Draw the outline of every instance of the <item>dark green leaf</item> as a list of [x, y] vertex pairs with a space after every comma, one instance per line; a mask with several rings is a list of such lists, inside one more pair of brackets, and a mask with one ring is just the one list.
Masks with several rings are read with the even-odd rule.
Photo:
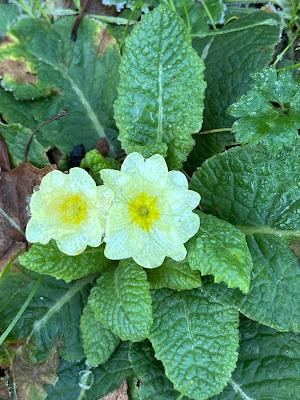
[[96, 319], [92, 310], [89, 304], [87, 304], [83, 311], [83, 314], [81, 318], [81, 329], [84, 351], [87, 358], [86, 363], [88, 365], [95, 367], [106, 362], [110, 357], [121, 340], [115, 335], [100, 322]]
[[[177, 400], [180, 393], [175, 390], [172, 384], [165, 375], [163, 366], [160, 361], [156, 360], [154, 355], [154, 351], [151, 345], [152, 344], [147, 341], [139, 343], [134, 343], [130, 345], [129, 354], [129, 358], [134, 372], [140, 382], [137, 389], [138, 397], [141, 400]], [[185, 396], [181, 400], [187, 399]]]
[[[51, 26], [44, 21], [36, 19], [24, 19], [18, 22], [7, 35], [10, 39], [10, 45], [0, 48], [0, 73], [3, 77], [2, 85], [5, 89], [12, 90], [14, 95], [17, 99], [39, 99], [30, 102], [29, 112], [31, 119], [39, 123], [55, 115], [63, 110], [68, 110], [68, 116], [43, 127], [40, 131], [38, 138], [42, 143], [54, 145], [68, 154], [76, 144], [84, 144], [86, 148], [94, 148], [97, 140], [104, 137], [109, 141], [111, 155], [119, 152], [113, 118], [113, 102], [116, 96], [116, 88], [118, 81], [118, 71], [120, 56], [115, 40], [107, 33], [103, 24], [97, 21], [85, 18], [80, 25], [76, 41], [71, 40], [71, 34], [74, 18], [60, 18]], [[18, 122], [29, 128], [32, 128], [25, 123], [18, 110], [15, 116], [9, 107], [1, 102], [1, 111], [5, 120], [10, 123]], [[20, 106], [28, 108], [28, 104], [20, 101]], [[47, 46], [44, 45], [47, 37]]]
[[87, 370], [84, 363], [73, 364], [62, 361], [58, 371], [58, 382], [53, 386], [47, 385], [47, 400], [92, 400], [99, 399], [115, 389], [121, 384], [123, 380], [130, 376], [132, 372], [128, 357], [128, 343], [121, 343], [108, 361], [103, 365], [91, 370]]
[[[200, 39], [195, 37], [192, 43], [199, 55], [203, 55], [206, 68], [205, 73], [205, 79], [207, 83], [207, 89], [205, 95], [205, 105], [203, 130], [209, 130], [219, 128], [230, 128], [235, 120], [227, 112], [227, 108], [246, 92], [250, 79], [251, 74], [264, 68], [271, 62], [275, 46], [279, 39], [281, 26], [280, 19], [274, 14], [258, 11], [234, 20], [216, 32], [210, 31], [212, 36]], [[199, 166], [204, 160], [221, 151], [233, 140], [232, 134], [225, 133], [212, 133], [208, 135], [197, 135], [195, 147], [189, 160], [195, 167]]]
[[294, 145], [287, 146], [280, 150], [273, 151], [263, 145], [257, 146], [249, 146], [233, 149], [224, 154], [215, 156], [207, 161], [194, 175], [191, 181], [191, 188], [199, 192], [202, 198], [201, 204], [204, 210], [239, 227], [247, 235], [248, 245], [254, 262], [252, 277], [249, 292], [246, 296], [237, 291], [229, 290], [222, 286], [212, 289], [221, 293], [223, 299], [234, 302], [240, 311], [250, 318], [262, 323], [283, 331], [300, 331], [300, 271], [297, 258], [293, 253], [294, 244], [299, 243], [300, 233], [299, 207], [300, 143], [296, 139]]
[[241, 143], [251, 143], [264, 142], [275, 147], [279, 145], [292, 143], [298, 136], [298, 130], [300, 127], [300, 84], [297, 83], [289, 72], [282, 73], [277, 76], [276, 70], [269, 68], [253, 76], [253, 84], [250, 90], [229, 108], [229, 112], [238, 119], [233, 126], [233, 130], [236, 140]]
[[[13, 162], [14, 166], [17, 166], [24, 161], [25, 154], [28, 143], [32, 135], [32, 131], [29, 129], [24, 127], [19, 124], [6, 125], [0, 123], [0, 136], [4, 139], [6, 143]], [[27, 159], [34, 165], [41, 168], [49, 164], [49, 160], [46, 154], [46, 150], [38, 141], [34, 136], [31, 144]]]
[[[14, 328], [8, 339], [27, 341], [31, 347], [33, 347], [34, 354], [37, 360], [45, 360], [49, 358], [49, 354], [55, 345], [58, 347], [61, 356], [68, 361], [74, 361], [81, 360], [84, 356], [81, 341], [79, 328], [83, 305], [87, 298], [88, 294], [90, 278], [85, 278], [71, 285], [50, 277], [44, 277], [41, 282], [33, 299]], [[0, 283], [0, 331], [2, 332], [6, 329], [25, 301], [40, 275], [24, 270], [13, 270], [1, 276]]]
[[237, 367], [228, 385], [220, 395], [213, 398], [213, 400], [235, 400], [266, 399], [275, 400], [298, 399], [300, 391], [299, 366], [300, 362], [300, 336], [292, 333], [282, 333], [265, 326], [259, 324], [253, 321], [244, 319], [240, 325], [240, 349]]

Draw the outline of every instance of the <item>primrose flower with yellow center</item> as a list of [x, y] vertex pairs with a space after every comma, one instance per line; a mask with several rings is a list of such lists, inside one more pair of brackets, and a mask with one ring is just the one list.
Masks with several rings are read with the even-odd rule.
[[71, 168], [69, 174], [64, 173], [56, 170], [49, 172], [42, 180], [39, 190], [32, 194], [29, 205], [31, 217], [27, 225], [26, 232], [26, 237], [28, 242], [46, 244], [52, 239], [56, 240], [57, 245], [60, 250], [66, 254], [71, 255], [76, 255], [82, 253], [88, 245], [93, 247], [97, 247], [102, 243], [103, 239], [107, 215], [112, 202], [113, 194], [111, 191], [102, 186], [97, 187], [95, 182], [89, 174], [84, 170], [80, 168]]
[[188, 189], [188, 182], [184, 174], [178, 171], [169, 171], [164, 158], [160, 155], [155, 155], [146, 160], [138, 153], [131, 153], [125, 158], [120, 171], [105, 169], [100, 172], [105, 186], [114, 192], [114, 201], [108, 215], [105, 238], [106, 245], [105, 250], [105, 256], [110, 259], [123, 259], [132, 257], [136, 263], [146, 268], [154, 268], [160, 266], [167, 256], [177, 261], [182, 261], [186, 256], [186, 251], [184, 243], [197, 233], [200, 224], [199, 217], [192, 210], [197, 207], [200, 201], [199, 194]]

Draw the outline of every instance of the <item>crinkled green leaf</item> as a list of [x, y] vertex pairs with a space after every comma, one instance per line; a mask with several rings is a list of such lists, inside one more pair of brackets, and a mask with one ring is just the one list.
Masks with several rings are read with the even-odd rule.
[[181, 262], [177, 262], [171, 259], [167, 258], [161, 266], [157, 268], [147, 270], [148, 279], [150, 283], [151, 289], [156, 289], [167, 288], [180, 291], [193, 289], [201, 286], [201, 278], [199, 272], [192, 270], [189, 265], [186, 261]]
[[[57, 346], [60, 354], [63, 358], [69, 361], [74, 361], [81, 360], [84, 356], [80, 335], [80, 319], [82, 312], [83, 305], [86, 301], [88, 295], [90, 278], [84, 278], [73, 284], [68, 284], [50, 277], [43, 277], [35, 294], [33, 299], [18, 322], [9, 336], [7, 340], [15, 340], [28, 341], [29, 345], [33, 348], [36, 359], [42, 361], [48, 359], [53, 346]], [[26, 270], [17, 270], [13, 269], [2, 276], [0, 280], [0, 332], [4, 332], [24, 303], [36, 282], [41, 276]]]
[[137, 151], [147, 157], [158, 152], [166, 157], [171, 168], [179, 168], [193, 147], [194, 141], [191, 135], [200, 130], [202, 122], [203, 101], [205, 85], [203, 78], [203, 63], [191, 46], [188, 34], [182, 20], [173, 11], [161, 6], [143, 16], [141, 22], [135, 26], [131, 34], [127, 39], [120, 68], [120, 83], [118, 89], [118, 97], [115, 103], [115, 118], [120, 132], [119, 137], [123, 147], [127, 153]]
[[93, 273], [99, 273], [109, 266], [113, 265], [113, 262], [104, 257], [104, 250], [103, 246], [96, 248], [89, 247], [81, 254], [74, 256], [69, 256], [61, 252], [54, 241], [52, 240], [47, 245], [33, 244], [29, 251], [19, 257], [21, 265], [35, 272], [52, 276], [58, 279], [62, 279], [68, 282], [78, 279]]
[[104, 157], [96, 148], [86, 153], [85, 157], [81, 160], [80, 167], [83, 168], [88, 169], [89, 172], [98, 185], [103, 183], [103, 182], [100, 176], [100, 171], [105, 168], [112, 169], [120, 169], [120, 163], [116, 160], [112, 158], [108, 157]]
[[299, 207], [300, 203], [299, 178], [300, 172], [300, 143], [297, 139], [294, 144], [275, 151], [263, 145], [249, 146], [233, 149], [223, 154], [215, 156], [205, 162], [194, 175], [191, 181], [191, 188], [198, 191], [202, 196], [201, 204], [204, 210], [239, 227], [247, 236], [248, 245], [253, 259], [253, 269], [250, 287], [248, 294], [244, 295], [239, 291], [216, 286], [213, 290], [223, 293], [222, 298], [235, 303], [239, 310], [247, 316], [262, 323], [283, 331], [300, 331], [300, 271], [297, 257], [293, 254], [295, 243], [299, 243], [300, 233]]
[[89, 302], [96, 318], [123, 340], [139, 341], [145, 339], [149, 333], [150, 328], [152, 324], [152, 309], [150, 292], [146, 272], [132, 260], [120, 261], [118, 266], [109, 268], [98, 278], [97, 283], [92, 290]]
[[298, 399], [300, 391], [299, 367], [300, 363], [300, 338], [299, 334], [279, 332], [250, 320], [243, 319], [240, 324], [240, 347], [238, 364], [228, 385], [220, 395], [213, 398], [213, 400], [227, 400], [270, 399], [275, 400]]
[[[133, 370], [139, 381], [137, 392], [138, 399], [143, 400], [177, 400], [180, 394], [174, 389], [173, 385], [165, 375], [163, 366], [160, 361], [156, 360], [154, 355], [154, 351], [151, 345], [152, 344], [147, 341], [131, 344], [129, 350], [129, 357]], [[183, 397], [182, 400], [187, 400], [187, 397]]]
[[201, 271], [201, 275], [213, 274], [215, 283], [224, 282], [231, 288], [239, 288], [242, 292], [247, 293], [249, 289], [252, 267], [253, 265], [251, 255], [248, 248], [245, 236], [241, 231], [232, 225], [211, 215], [207, 215], [203, 213], [199, 213], [201, 223], [199, 231], [188, 243], [188, 261], [192, 269]]
[[236, 140], [241, 143], [251, 143], [264, 142], [275, 147], [279, 145], [292, 143], [298, 136], [298, 129], [300, 129], [300, 85], [293, 78], [292, 74], [285, 72], [278, 75], [275, 69], [270, 68], [258, 73], [253, 76], [253, 84], [250, 90], [235, 103], [229, 107], [229, 111], [234, 117], [239, 119], [233, 124], [233, 130]]
[[181, 293], [165, 289], [153, 292], [154, 322], [150, 337], [155, 353], [156, 358], [162, 361], [167, 376], [174, 385], [175, 389], [192, 398], [198, 400], [206, 399], [220, 392], [227, 383], [236, 364], [237, 358], [238, 336], [238, 312], [220, 301], [198, 289], [180, 292]]
[[104, 363], [108, 360], [120, 342], [120, 339], [115, 335], [100, 322], [96, 319], [94, 314], [89, 304], [87, 304], [83, 311], [81, 319], [81, 329], [83, 344], [84, 351], [87, 359], [85, 364], [95, 367]]
[[[47, 390], [48, 400], [93, 400], [101, 398], [115, 389], [128, 377], [133, 373], [128, 358], [128, 342], [123, 342], [118, 347], [109, 360], [104, 364], [90, 371], [86, 369], [84, 362], [73, 364], [62, 361], [58, 371], [58, 381], [54, 386], [48, 385]], [[86, 379], [83, 378], [85, 374]]]
[[[207, 85], [205, 96], [204, 121], [202, 131], [220, 128], [231, 128], [235, 119], [227, 113], [227, 108], [246, 92], [250, 79], [251, 74], [264, 68], [271, 62], [276, 44], [279, 40], [281, 25], [280, 19], [276, 14], [272, 14], [261, 11], [257, 11], [234, 20], [216, 32], [210, 31], [211, 35], [204, 38], [193, 38], [193, 45], [199, 55], [203, 55], [205, 64], [205, 78]], [[206, 159], [217, 153], [221, 152], [233, 139], [231, 133], [213, 133], [206, 135], [195, 135], [196, 144], [189, 158], [189, 163], [193, 163], [194, 169], [199, 166]]]
[[[10, 43], [6, 46], [0, 48], [0, 73], [3, 77], [1, 84], [7, 90], [12, 90], [14, 95], [18, 99], [39, 99], [30, 102], [29, 112], [33, 119], [39, 123], [46, 120], [64, 110], [68, 110], [68, 116], [41, 128], [38, 138], [40, 142], [55, 145], [67, 154], [76, 144], [83, 144], [87, 149], [94, 148], [97, 140], [104, 137], [108, 140], [111, 154], [115, 154], [120, 150], [116, 140], [116, 132], [113, 117], [113, 102], [116, 96], [116, 88], [118, 81], [118, 70], [120, 58], [119, 51], [115, 39], [107, 33], [103, 24], [98, 21], [85, 18], [80, 25], [76, 41], [71, 40], [71, 34], [74, 18], [61, 18], [51, 25], [42, 20], [26, 18], [20, 21], [7, 33]], [[6, 104], [1, 104], [1, 112], [8, 123], [18, 122], [29, 128], [21, 119], [18, 111], [15, 116]], [[23, 108], [24, 101], [19, 104]], [[47, 37], [47, 46], [44, 45]]]
[[[0, 123], [0, 136], [4, 139], [6, 143], [13, 162], [14, 166], [17, 166], [24, 161], [25, 152], [29, 141], [32, 135], [32, 131], [29, 129], [24, 127], [19, 124], [6, 125]], [[31, 144], [27, 159], [29, 161], [36, 166], [41, 168], [49, 164], [48, 158], [46, 154], [46, 150], [38, 141], [35, 136]]]

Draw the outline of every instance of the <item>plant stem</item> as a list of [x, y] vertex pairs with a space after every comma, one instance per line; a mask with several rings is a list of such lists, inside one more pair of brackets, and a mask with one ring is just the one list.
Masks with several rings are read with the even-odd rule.
[[13, 319], [7, 328], [1, 336], [0, 339], [0, 346], [2, 345], [5, 340], [17, 323], [25, 311], [35, 294], [42, 278], [43, 277], [40, 277], [32, 289], [29, 295], [19, 311]]
[[213, 133], [227, 132], [231, 132], [232, 130], [232, 128], [215, 128], [217, 129], [213, 129], [199, 132], [199, 134], [203, 135]]

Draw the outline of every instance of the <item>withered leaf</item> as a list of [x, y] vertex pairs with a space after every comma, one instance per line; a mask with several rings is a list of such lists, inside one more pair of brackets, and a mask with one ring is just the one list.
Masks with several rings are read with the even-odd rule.
[[58, 365], [59, 359], [57, 351], [54, 350], [50, 359], [43, 363], [37, 364], [33, 364], [20, 355], [15, 360], [14, 367], [15, 383], [19, 400], [44, 400], [47, 396], [43, 385], [49, 384], [54, 385], [57, 379], [56, 372]]
[[127, 393], [128, 385], [126, 381], [124, 381], [120, 387], [114, 391], [110, 393], [101, 399], [102, 400], [129, 400], [128, 394]]
[[29, 214], [27, 210], [28, 199], [32, 192], [34, 187], [40, 184], [42, 177], [55, 168], [52, 166], [46, 167], [41, 170], [28, 163], [23, 163], [13, 170], [0, 172], [0, 269], [2, 269], [17, 252], [26, 248], [26, 241], [23, 233], [29, 218]]

